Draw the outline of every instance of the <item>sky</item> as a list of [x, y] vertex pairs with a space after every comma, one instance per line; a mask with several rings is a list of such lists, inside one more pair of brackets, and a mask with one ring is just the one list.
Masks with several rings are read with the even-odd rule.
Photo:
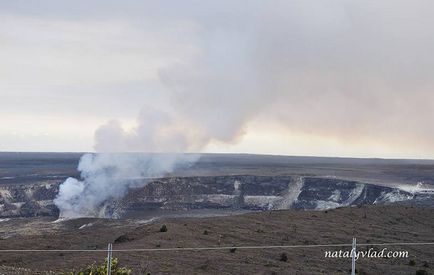
[[46, 1], [15, 1], [0, 1], [0, 151], [85, 151], [220, 152], [295, 155], [400, 158], [434, 158], [434, 16], [434, 2], [429, 0], [404, 1], [400, 0], [346, 1], [342, 0], [258, 1], [221, 0], [153, 1]]

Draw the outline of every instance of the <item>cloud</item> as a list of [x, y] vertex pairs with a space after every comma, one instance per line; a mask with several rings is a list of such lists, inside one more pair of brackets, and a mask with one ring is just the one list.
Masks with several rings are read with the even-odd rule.
[[[169, 135], [180, 135], [187, 148], [199, 149], [211, 143], [241, 143], [249, 125], [258, 120], [278, 123], [294, 135], [313, 135], [333, 138], [343, 143], [393, 145], [397, 149], [410, 148], [414, 155], [434, 148], [431, 138], [433, 134], [434, 82], [432, 75], [434, 60], [431, 51], [434, 45], [434, 20], [430, 13], [434, 6], [431, 1], [351, 1], [331, 0], [319, 3], [311, 1], [254, 1], [247, 7], [240, 1], [190, 1], [168, 5], [158, 2], [128, 2], [119, 6], [115, 4], [86, 6], [79, 1], [71, 11], [70, 5], [49, 5], [50, 13], [37, 8], [35, 13], [8, 3], [0, 32], [1, 38], [9, 43], [2, 44], [3, 62], [0, 69], [4, 74], [0, 84], [27, 83], [31, 87], [22, 94], [40, 91], [49, 83], [61, 83], [69, 87], [49, 88], [44, 93], [71, 94], [72, 86], [77, 98], [69, 101], [79, 108], [86, 106], [86, 115], [93, 112], [118, 122], [111, 122], [97, 130], [97, 150], [105, 150], [104, 132], [116, 140], [116, 150], [145, 150], [153, 149], [139, 141], [148, 130], [148, 122], [170, 144]], [[150, 108], [158, 114], [170, 117], [158, 126], [142, 117]], [[132, 132], [123, 124], [124, 118], [132, 119], [132, 113], [141, 113]], [[75, 113], [75, 109], [68, 109], [68, 103], [58, 101], [65, 111]], [[97, 102], [110, 102], [110, 107], [102, 114], [103, 105]]]

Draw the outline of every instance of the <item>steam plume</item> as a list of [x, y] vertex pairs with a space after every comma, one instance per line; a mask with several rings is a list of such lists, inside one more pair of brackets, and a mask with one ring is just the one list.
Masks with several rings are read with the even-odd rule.
[[[162, 176], [179, 168], [183, 168], [192, 164], [198, 159], [199, 155], [195, 154], [183, 154], [190, 149], [199, 148], [202, 143], [190, 132], [185, 129], [166, 113], [155, 110], [142, 112], [138, 120], [138, 126], [130, 131], [125, 131], [117, 121], [111, 121], [99, 128], [96, 132], [96, 147], [100, 154], [84, 154], [79, 162], [78, 169], [81, 173], [81, 179], [69, 178], [60, 185], [59, 192], [54, 202], [60, 211], [60, 217], [65, 218], [90, 217], [110, 217], [111, 213], [107, 212], [105, 206], [108, 201], [121, 198], [132, 187], [138, 187], [146, 185], [149, 178]], [[131, 153], [133, 152], [152, 152], [150, 153]]]
[[110, 217], [112, 213], [107, 213], [104, 206], [108, 200], [121, 198], [129, 188], [142, 186], [146, 184], [149, 178], [161, 176], [178, 168], [187, 166], [195, 162], [198, 156], [191, 154], [123, 154], [103, 153], [101, 154], [86, 154], [82, 156], [78, 168], [81, 173], [82, 180], [72, 178], [68, 178], [60, 187], [58, 195], [54, 201], [56, 205], [60, 210], [60, 217], [65, 218], [90, 217]]

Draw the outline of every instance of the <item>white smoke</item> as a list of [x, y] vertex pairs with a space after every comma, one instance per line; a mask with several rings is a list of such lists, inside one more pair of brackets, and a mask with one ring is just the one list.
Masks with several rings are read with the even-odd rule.
[[129, 188], [144, 186], [149, 182], [149, 178], [160, 177], [177, 169], [184, 168], [191, 165], [199, 158], [199, 154], [184, 154], [190, 150], [199, 150], [204, 143], [193, 131], [188, 131], [179, 120], [162, 111], [148, 109], [139, 116], [137, 127], [128, 131], [122, 128], [121, 124], [116, 121], [111, 121], [99, 128], [95, 134], [97, 154], [84, 154], [80, 160], [78, 170], [81, 174], [81, 179], [69, 178], [60, 185], [59, 192], [53, 203], [60, 209], [60, 218], [95, 217], [110, 217], [111, 213], [106, 212], [106, 203], [123, 197]]
[[138, 154], [101, 153], [99, 154], [87, 154], [83, 155], [79, 162], [78, 169], [81, 173], [82, 180], [72, 178], [68, 178], [64, 183], [60, 185], [59, 192], [54, 202], [59, 209], [61, 218], [94, 217], [109, 217], [110, 213], [105, 213], [105, 203], [110, 200], [122, 198], [129, 188], [143, 186], [148, 183], [150, 178], [157, 177], [194, 163], [197, 159], [199, 155], [189, 154]]
[[143, 108], [137, 119], [137, 126], [129, 130], [124, 129], [119, 121], [113, 120], [98, 128], [95, 134], [95, 149], [99, 152], [139, 152], [180, 153], [188, 151], [199, 151], [210, 139], [206, 140], [202, 133], [191, 125], [187, 120], [183, 120], [179, 115], [174, 115], [168, 112], [162, 110], [150, 108]]

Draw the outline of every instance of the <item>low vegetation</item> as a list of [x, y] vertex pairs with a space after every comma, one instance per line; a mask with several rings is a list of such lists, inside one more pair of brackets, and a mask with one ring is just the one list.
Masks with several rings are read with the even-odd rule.
[[[107, 259], [105, 259], [104, 263], [100, 265], [98, 265], [94, 263], [88, 266], [83, 270], [79, 271], [74, 271], [65, 273], [65, 275], [106, 275], [107, 273]], [[111, 268], [111, 274], [114, 275], [130, 275], [132, 274], [132, 270], [125, 267], [119, 267], [118, 261], [117, 257], [112, 259]]]
[[284, 252], [280, 254], [280, 261], [285, 262], [289, 261], [288, 260], [288, 257], [286, 253], [284, 253]]
[[166, 225], [164, 224], [163, 224], [160, 229], [160, 232], [167, 232], [167, 230], [168, 230]]

